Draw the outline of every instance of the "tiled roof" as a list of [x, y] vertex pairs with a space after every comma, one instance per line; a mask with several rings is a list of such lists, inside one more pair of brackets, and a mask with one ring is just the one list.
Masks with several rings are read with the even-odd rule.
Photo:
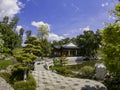
[[78, 48], [75, 44], [71, 43], [69, 43], [62, 46], [64, 48]]

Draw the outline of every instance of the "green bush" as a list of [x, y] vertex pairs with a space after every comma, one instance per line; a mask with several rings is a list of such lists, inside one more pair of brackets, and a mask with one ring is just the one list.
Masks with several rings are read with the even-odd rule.
[[11, 60], [0, 60], [0, 69], [6, 69], [9, 65], [13, 65], [15, 63]]
[[27, 82], [23, 81], [18, 81], [14, 83], [14, 89], [17, 90], [36, 90], [36, 82], [32, 75], [29, 75], [27, 80], [25, 81]]
[[80, 76], [84, 78], [92, 78], [94, 74], [94, 68], [90, 66], [85, 66], [81, 68], [80, 71]]

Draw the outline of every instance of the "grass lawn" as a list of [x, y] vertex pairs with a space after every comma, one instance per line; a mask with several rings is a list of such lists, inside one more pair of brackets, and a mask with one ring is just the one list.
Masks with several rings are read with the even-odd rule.
[[0, 71], [2, 69], [6, 69], [9, 65], [13, 65], [14, 64], [12, 60], [0, 60]]
[[72, 65], [64, 66], [68, 69], [70, 69], [74, 71], [79, 71], [82, 67], [87, 66], [95, 67], [93, 66], [95, 65], [97, 61], [96, 60], [92, 60], [90, 61], [86, 61], [81, 64]]
[[93, 66], [95, 65], [97, 61], [95, 60], [92, 61], [86, 61], [80, 64], [72, 65], [60, 66], [52, 66], [54, 67], [61, 68], [65, 67], [63, 68], [69, 69], [73, 71], [79, 71], [82, 67], [87, 66], [95, 67]]
[[58, 74], [60, 74], [64, 76], [66, 76], [70, 77], [68, 76], [73, 77], [78, 77], [78, 74], [74, 73], [75, 72], [79, 72], [81, 69], [82, 68], [85, 66], [89, 66], [94, 68], [94, 64], [95, 66], [96, 62], [99, 62], [97, 60], [93, 60], [91, 61], [86, 61], [81, 64], [72, 65], [60, 66], [55, 66], [51, 67], [52, 70], [56, 70]]

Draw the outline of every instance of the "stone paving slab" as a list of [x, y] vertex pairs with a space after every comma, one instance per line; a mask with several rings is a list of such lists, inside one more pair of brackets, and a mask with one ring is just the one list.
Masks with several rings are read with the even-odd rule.
[[14, 90], [4, 79], [0, 77], [0, 90]]
[[[32, 72], [33, 75], [37, 83], [37, 90], [107, 90], [105, 86], [101, 83], [93, 80], [85, 79], [81, 79], [75, 78], [65, 77], [57, 74], [51, 71], [49, 71], [45, 69], [44, 69], [43, 65], [44, 66], [43, 62], [42, 64], [38, 64], [40, 65], [36, 64], [35, 67], [35, 71]], [[99, 89], [98, 87], [99, 85]]]

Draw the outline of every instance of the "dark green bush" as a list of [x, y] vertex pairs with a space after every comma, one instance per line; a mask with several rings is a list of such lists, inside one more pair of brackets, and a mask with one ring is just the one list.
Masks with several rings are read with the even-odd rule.
[[103, 82], [108, 89], [109, 90], [120, 90], [120, 76], [109, 76], [105, 78], [104, 82]]
[[14, 83], [14, 89], [17, 90], [36, 90], [36, 82], [32, 75], [29, 75], [27, 80], [25, 81], [27, 82], [23, 81], [18, 81]]

